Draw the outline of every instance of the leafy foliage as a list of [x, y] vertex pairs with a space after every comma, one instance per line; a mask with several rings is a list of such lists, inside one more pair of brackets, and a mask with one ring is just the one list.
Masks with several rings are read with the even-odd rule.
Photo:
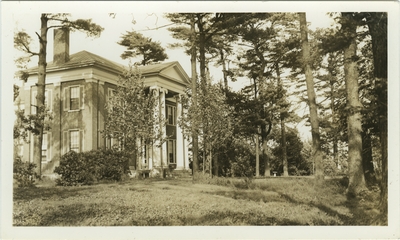
[[90, 185], [100, 180], [107, 180], [118, 181], [122, 180], [124, 174], [129, 172], [129, 155], [127, 152], [108, 149], [109, 150], [105, 150], [93, 150], [88, 152], [78, 153], [71, 151], [61, 157], [60, 165], [55, 168], [54, 172], [62, 176], [56, 180], [57, 185], [66, 186], [86, 185]]
[[142, 60], [136, 63], [144, 66], [153, 63], [161, 62], [168, 58], [167, 54], [165, 53], [165, 49], [161, 46], [160, 42], [153, 42], [151, 38], [147, 38], [140, 33], [133, 31], [127, 32], [121, 36], [121, 41], [118, 42], [118, 44], [127, 48], [121, 56], [122, 59], [131, 58], [135, 58], [141, 56]]
[[25, 110], [16, 110], [15, 112], [17, 117], [16, 121], [14, 125], [14, 139], [20, 139], [26, 142], [28, 141], [27, 137], [29, 132], [37, 136], [40, 132], [39, 129], [42, 128], [45, 130], [50, 130], [50, 123], [53, 119], [53, 114], [48, 111], [45, 107], [40, 107], [45, 110], [38, 111], [41, 113], [39, 114], [33, 114], [25, 115]]
[[[288, 169], [289, 175], [295, 175], [299, 176], [306, 175], [311, 175], [312, 167], [310, 161], [309, 156], [303, 156], [302, 152], [303, 150], [303, 143], [298, 135], [297, 129], [289, 128], [286, 134], [286, 145], [287, 153]], [[271, 161], [271, 169], [275, 171], [282, 173], [283, 172], [282, 151], [283, 153], [282, 146], [282, 142], [279, 140], [275, 146], [272, 150], [274, 157]], [[279, 137], [272, 137], [275, 139], [279, 139]], [[276, 131], [274, 131], [273, 134], [276, 135]]]
[[199, 102], [198, 106], [194, 106], [190, 100], [192, 96], [190, 89], [187, 89], [187, 94], [182, 96], [181, 101], [184, 109], [184, 113], [178, 122], [184, 130], [185, 136], [189, 139], [191, 132], [191, 126], [194, 124], [199, 127], [197, 129], [203, 147], [202, 150], [206, 154], [206, 159], [203, 159], [203, 164], [208, 164], [206, 168], [210, 169], [210, 159], [214, 154], [219, 156], [222, 154], [219, 150], [227, 141], [232, 135], [232, 123], [230, 117], [231, 117], [229, 105], [227, 105], [225, 96], [220, 85], [216, 84], [216, 85], [207, 84], [205, 89], [199, 87], [198, 96]]
[[159, 104], [157, 100], [158, 89], [152, 90], [144, 86], [144, 80], [137, 68], [130, 67], [123, 75], [119, 77], [118, 84], [115, 94], [111, 96], [106, 106], [107, 111], [104, 134], [104, 137], [111, 137], [119, 140], [123, 149], [133, 153], [139, 151], [138, 138], [149, 144], [156, 144], [157, 141], [163, 141], [163, 134], [162, 130], [165, 125], [165, 120], [156, 108]]
[[14, 179], [16, 179], [19, 187], [29, 187], [34, 186], [35, 182], [35, 180], [39, 178], [41, 176], [38, 176], [34, 170], [37, 166], [33, 163], [29, 162], [25, 162], [19, 157], [14, 158], [13, 173]]

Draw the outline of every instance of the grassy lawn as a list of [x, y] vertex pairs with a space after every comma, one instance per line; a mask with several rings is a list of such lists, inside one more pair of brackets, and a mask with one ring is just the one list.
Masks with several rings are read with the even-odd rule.
[[129, 180], [119, 183], [104, 183], [91, 186], [71, 187], [58, 187], [51, 183], [42, 184], [32, 188], [14, 188], [13, 221], [14, 226], [209, 226], [224, 225], [228, 226], [245, 225], [371, 225], [379, 212], [375, 209], [379, 192], [375, 191], [367, 192], [357, 199], [347, 199], [344, 194], [345, 188], [338, 179], [327, 179], [322, 186], [314, 186], [314, 180], [309, 178], [277, 178], [257, 179], [249, 182], [239, 179], [213, 179], [206, 183], [194, 183], [188, 178], [163, 180], [159, 179]]

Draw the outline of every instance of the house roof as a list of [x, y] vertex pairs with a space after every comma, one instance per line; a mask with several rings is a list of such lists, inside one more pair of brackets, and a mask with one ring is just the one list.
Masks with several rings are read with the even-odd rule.
[[[84, 50], [77, 53], [70, 55], [69, 61], [65, 63], [60, 65], [56, 65], [52, 60], [52, 62], [48, 62], [47, 67], [47, 71], [55, 71], [63, 69], [71, 68], [75, 67], [91, 65], [98, 65], [110, 68], [116, 71], [121, 72], [127, 69], [127, 67], [121, 64], [112, 61], [100, 56]], [[143, 66], [139, 66], [138, 68], [143, 75], [148, 74], [159, 73], [164, 70], [172, 66], [179, 64], [178, 61], [172, 61], [174, 62], [160, 63]], [[28, 73], [34, 74], [38, 71], [38, 67], [35, 67], [28, 69]]]
[[172, 66], [177, 64], [179, 62], [175, 61], [173, 62], [164, 63], [148, 65], [139, 67], [139, 69], [143, 75], [144, 74], [159, 73], [167, 68], [168, 68]]
[[[123, 71], [128, 69], [128, 67], [118, 63], [109, 60], [105, 58], [87, 51], [82, 51], [70, 55], [68, 62], [61, 64], [57, 65], [53, 62], [48, 62], [46, 70], [48, 73], [84, 67], [99, 67], [102, 69], [110, 71], [118, 75], [122, 73]], [[172, 62], [162, 63], [153, 64], [144, 66], [139, 66], [138, 68], [142, 75], [143, 76], [147, 76], [158, 75], [166, 77], [169, 79], [173, 79], [165, 74], [165, 71], [169, 71], [166, 69], [174, 68], [181, 76], [185, 80], [182, 80], [186, 83], [190, 82], [190, 79], [177, 60]], [[28, 69], [28, 73], [32, 75], [36, 75], [39, 67], [36, 67]], [[177, 81], [176, 79], [173, 81]]]
[[[114, 62], [102, 57], [87, 51], [80, 51], [80, 52], [70, 55], [70, 57], [69, 61], [65, 63], [60, 65], [56, 65], [53, 61], [48, 63], [47, 65], [47, 69], [45, 69], [49, 72], [64, 69], [84, 66], [97, 65], [105, 67], [118, 72], [122, 72], [126, 68], [124, 65]], [[28, 70], [29, 73], [34, 74], [38, 71], [38, 67], [34, 67], [29, 69]]]

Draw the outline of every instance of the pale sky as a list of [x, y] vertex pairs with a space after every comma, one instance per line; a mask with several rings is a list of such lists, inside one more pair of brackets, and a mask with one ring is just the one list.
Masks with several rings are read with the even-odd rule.
[[[178, 61], [190, 76], [190, 58], [185, 54], [183, 49], [168, 49], [168, 44], [178, 42], [171, 36], [169, 31], [165, 27], [157, 30], [146, 30], [166, 25], [171, 22], [164, 18], [162, 12], [150, 12], [118, 13], [115, 18], [111, 18], [105, 13], [94, 13], [76, 14], [72, 13], [71, 19], [85, 18], [84, 19], [90, 18], [105, 29], [99, 38], [88, 38], [84, 33], [78, 32], [74, 32], [70, 34], [70, 54], [85, 50], [122, 64], [128, 65], [129, 60], [123, 60], [119, 57], [125, 48], [117, 44], [120, 39], [121, 34], [133, 30], [138, 31], [147, 37], [151, 37], [155, 41], [159, 41], [166, 50], [169, 57], [167, 61]], [[34, 40], [32, 45], [36, 47], [35, 52], [38, 48], [35, 32], [40, 30], [40, 14], [15, 13], [14, 17], [14, 30], [19, 31], [24, 30], [30, 34]], [[324, 12], [314, 12], [307, 15], [308, 20], [311, 24], [310, 28], [315, 30], [315, 27], [328, 27], [332, 21]], [[48, 34], [48, 39], [47, 60], [52, 62], [53, 46], [53, 32], [51, 29]], [[222, 79], [222, 69], [217, 69], [210, 65], [213, 78], [217, 81]], [[32, 59], [31, 66], [35, 66], [38, 60]], [[21, 54], [17, 50], [16, 55]]]

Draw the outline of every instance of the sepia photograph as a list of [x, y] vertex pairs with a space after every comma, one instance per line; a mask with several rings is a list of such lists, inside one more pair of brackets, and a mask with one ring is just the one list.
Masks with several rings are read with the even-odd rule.
[[385, 2], [275, 2], [18, 2], [3, 2], [1, 6], [2, 37], [1, 46], [1, 213], [2, 239], [250, 239], [400, 238], [399, 217], [399, 36], [399, 2]]

